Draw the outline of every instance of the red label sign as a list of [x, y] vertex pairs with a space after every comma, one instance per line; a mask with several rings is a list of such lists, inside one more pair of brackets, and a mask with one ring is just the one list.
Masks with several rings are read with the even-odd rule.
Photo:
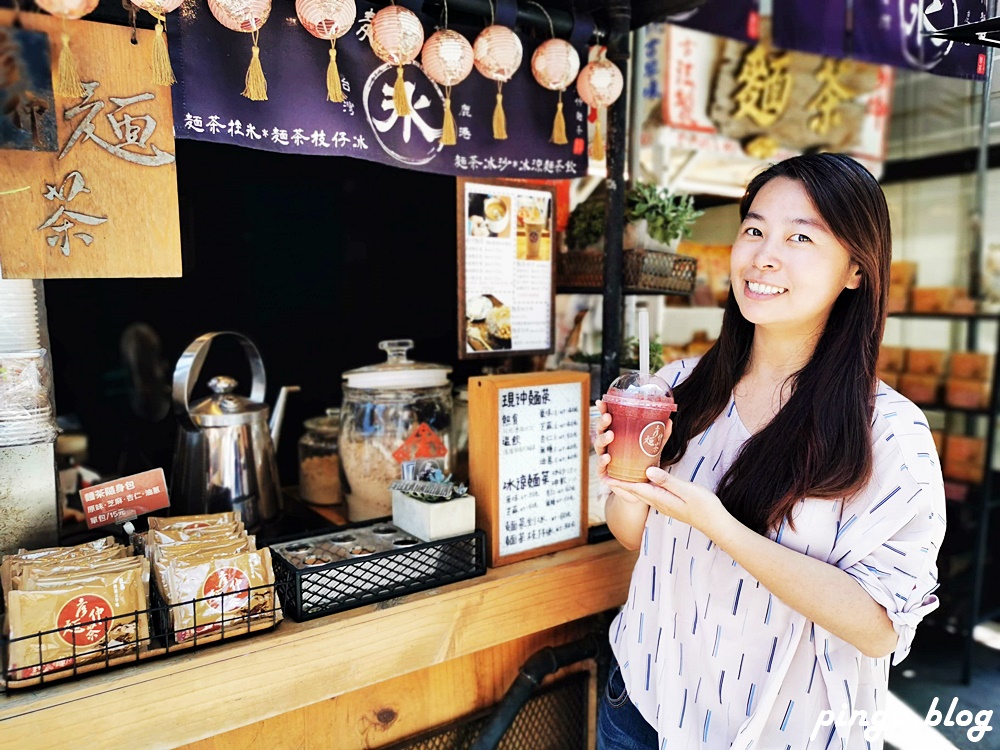
[[977, 60], [977, 67], [976, 72], [979, 76], [985, 74], [986, 68], [986, 55], [983, 53], [979, 53]]
[[170, 506], [163, 469], [159, 468], [139, 474], [92, 486], [81, 491], [81, 499], [88, 527], [92, 529], [117, 522], [123, 522], [144, 514]]
[[73, 599], [63, 606], [58, 615], [57, 624], [60, 636], [70, 645], [87, 646], [104, 640], [108, 627], [108, 619], [115, 614], [109, 602], [97, 595], [84, 595]]
[[211, 573], [207, 578], [203, 587], [203, 597], [209, 597], [206, 602], [209, 608], [216, 612], [236, 610], [246, 605], [249, 598], [250, 581], [244, 571], [231, 567], [224, 567]]

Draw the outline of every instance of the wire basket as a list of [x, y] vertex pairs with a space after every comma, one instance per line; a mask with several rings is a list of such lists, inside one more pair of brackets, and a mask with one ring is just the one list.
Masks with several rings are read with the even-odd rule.
[[[1, 637], [3, 660], [1, 687], [6, 690], [34, 687], [92, 672], [152, 659], [273, 628], [282, 616], [273, 584], [226, 592], [173, 604], [164, 603], [153, 584], [150, 593], [150, 608], [87, 621], [85, 626], [65, 626], [14, 638], [7, 635]], [[233, 601], [227, 608], [227, 597], [239, 603], [252, 600], [259, 592], [273, 604], [242, 618], [223, 617], [220, 621], [203, 624], [197, 622], [199, 603], [210, 602], [224, 612], [231, 612]], [[170, 628], [174, 612], [190, 607], [193, 625], [177, 638]], [[44, 659], [44, 644], [49, 638], [61, 638], [69, 647], [69, 654], [59, 659]], [[15, 651], [29, 658], [12, 663]]]
[[[623, 280], [626, 291], [689, 295], [694, 293], [698, 259], [673, 253], [640, 249], [626, 249], [623, 253]], [[602, 290], [604, 286], [604, 252], [587, 250], [562, 253], [557, 254], [557, 287]]]
[[369, 527], [355, 528], [272, 547], [276, 582], [285, 612], [298, 622], [479, 576], [486, 573], [485, 533], [480, 530], [464, 535], [431, 542], [420, 542], [407, 533], [383, 522]]

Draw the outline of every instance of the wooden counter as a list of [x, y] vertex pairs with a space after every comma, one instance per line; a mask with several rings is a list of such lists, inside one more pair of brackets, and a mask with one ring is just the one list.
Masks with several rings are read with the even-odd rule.
[[[284, 620], [275, 631], [34, 691], [16, 691], [0, 698], [0, 748], [62, 748], [83, 740], [91, 747], [175, 747], [254, 725], [253, 738], [234, 733], [232, 742], [197, 743], [199, 747], [273, 746], [276, 732], [287, 736], [286, 747], [349, 747], [357, 743], [344, 741], [333, 745], [317, 736], [296, 739], [288, 734], [288, 721], [271, 717], [301, 716], [306, 707], [416, 672], [445, 668], [447, 662], [474, 664], [474, 655], [518, 641], [517, 659], [553, 639], [538, 636], [550, 632], [558, 639], [567, 640], [571, 631], [562, 627], [623, 604], [636, 554], [623, 549], [615, 540], [577, 548], [491, 570], [483, 577], [302, 623]], [[414, 732], [434, 725], [427, 716], [408, 724]], [[372, 747], [385, 743], [360, 739], [357, 746]], [[405, 721], [392, 734], [401, 738]]]

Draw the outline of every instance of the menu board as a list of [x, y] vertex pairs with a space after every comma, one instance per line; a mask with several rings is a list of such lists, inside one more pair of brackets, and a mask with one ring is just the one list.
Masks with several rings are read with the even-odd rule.
[[501, 356], [547, 354], [553, 350], [555, 192], [553, 188], [499, 181], [474, 182], [458, 179], [459, 357], [464, 359]]
[[587, 537], [585, 510], [588, 477], [586, 420], [589, 391], [588, 373], [560, 372], [494, 376], [469, 379], [470, 448], [470, 484], [477, 503], [477, 523], [490, 537], [490, 564], [496, 566], [584, 543]]

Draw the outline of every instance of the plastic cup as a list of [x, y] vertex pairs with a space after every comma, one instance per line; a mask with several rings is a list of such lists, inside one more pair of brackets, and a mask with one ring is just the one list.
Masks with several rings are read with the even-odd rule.
[[615, 436], [607, 449], [612, 459], [607, 468], [608, 475], [617, 480], [631, 482], [647, 482], [646, 468], [659, 465], [661, 451], [666, 441], [668, 427], [672, 414], [676, 409], [671, 388], [664, 380], [654, 375], [643, 376], [640, 372], [629, 372], [615, 380], [602, 399], [612, 417], [611, 429]]

